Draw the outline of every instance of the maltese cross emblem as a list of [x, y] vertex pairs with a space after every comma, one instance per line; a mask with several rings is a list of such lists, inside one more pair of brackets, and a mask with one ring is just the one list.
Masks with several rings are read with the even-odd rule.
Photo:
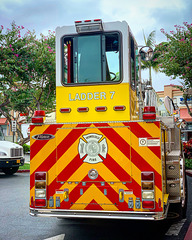
[[98, 134], [92, 133], [90, 134], [85, 135], [81, 136], [84, 138], [80, 138], [78, 147], [78, 151], [80, 156], [80, 159], [84, 158], [83, 162], [85, 162], [93, 164], [101, 162], [103, 162], [103, 159], [100, 157], [106, 158], [108, 149], [106, 138], [103, 138], [103, 136]]

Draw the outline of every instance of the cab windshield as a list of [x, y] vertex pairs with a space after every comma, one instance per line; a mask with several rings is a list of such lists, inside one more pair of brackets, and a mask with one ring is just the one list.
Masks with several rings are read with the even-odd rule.
[[62, 80], [64, 84], [80, 84], [93, 83], [116, 82], [120, 81], [121, 76], [120, 71], [120, 38], [119, 33], [115, 32], [113, 33], [106, 33], [90, 35], [83, 35], [67, 36], [63, 38], [63, 76]]

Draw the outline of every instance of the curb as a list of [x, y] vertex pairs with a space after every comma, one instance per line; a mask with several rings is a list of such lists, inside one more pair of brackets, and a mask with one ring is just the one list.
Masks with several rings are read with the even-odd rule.
[[30, 170], [24, 169], [23, 170], [19, 170], [16, 172], [21, 173], [26, 172], [30, 172]]
[[192, 170], [186, 170], [185, 172], [187, 173], [185, 174], [191, 177], [192, 177]]
[[192, 238], [192, 223], [191, 223], [185, 236], [184, 240], [191, 240]]

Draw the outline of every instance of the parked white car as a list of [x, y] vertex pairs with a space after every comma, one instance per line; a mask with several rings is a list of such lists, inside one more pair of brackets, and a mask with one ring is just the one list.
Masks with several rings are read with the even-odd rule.
[[24, 160], [24, 158], [23, 147], [18, 144], [7, 141], [4, 140], [4, 136], [2, 131], [0, 127], [0, 168], [5, 174], [10, 175], [11, 175], [17, 172], [20, 166], [24, 165], [25, 158]]

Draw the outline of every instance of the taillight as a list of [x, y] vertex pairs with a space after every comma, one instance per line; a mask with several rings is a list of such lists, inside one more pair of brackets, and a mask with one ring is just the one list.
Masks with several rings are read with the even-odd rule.
[[45, 172], [35, 172], [35, 206], [38, 207], [46, 207], [47, 203], [47, 173]]
[[35, 172], [35, 180], [46, 180], [46, 172]]
[[142, 207], [145, 209], [154, 209], [155, 207], [155, 200], [154, 183], [154, 172], [141, 172], [141, 182], [142, 200]]
[[38, 207], [45, 207], [46, 205], [46, 199], [35, 199], [35, 206]]
[[37, 110], [36, 112], [35, 110], [34, 117], [32, 117], [32, 123], [43, 123], [44, 121], [45, 115], [45, 111], [41, 110]]
[[41, 189], [39, 188], [45, 189], [46, 187], [46, 182], [42, 181], [36, 181], [35, 184], [35, 188], [37, 189]]
[[154, 209], [155, 207], [155, 202], [153, 201], [142, 201], [142, 207], [146, 209]]
[[153, 181], [154, 177], [154, 173], [152, 172], [142, 172], [141, 175], [141, 179], [142, 181], [146, 180], [149, 181]]
[[154, 186], [153, 188], [153, 182], [142, 182], [142, 189], [145, 190], [153, 190]]
[[145, 199], [154, 199], [154, 191], [143, 191], [142, 194], [142, 198]]

